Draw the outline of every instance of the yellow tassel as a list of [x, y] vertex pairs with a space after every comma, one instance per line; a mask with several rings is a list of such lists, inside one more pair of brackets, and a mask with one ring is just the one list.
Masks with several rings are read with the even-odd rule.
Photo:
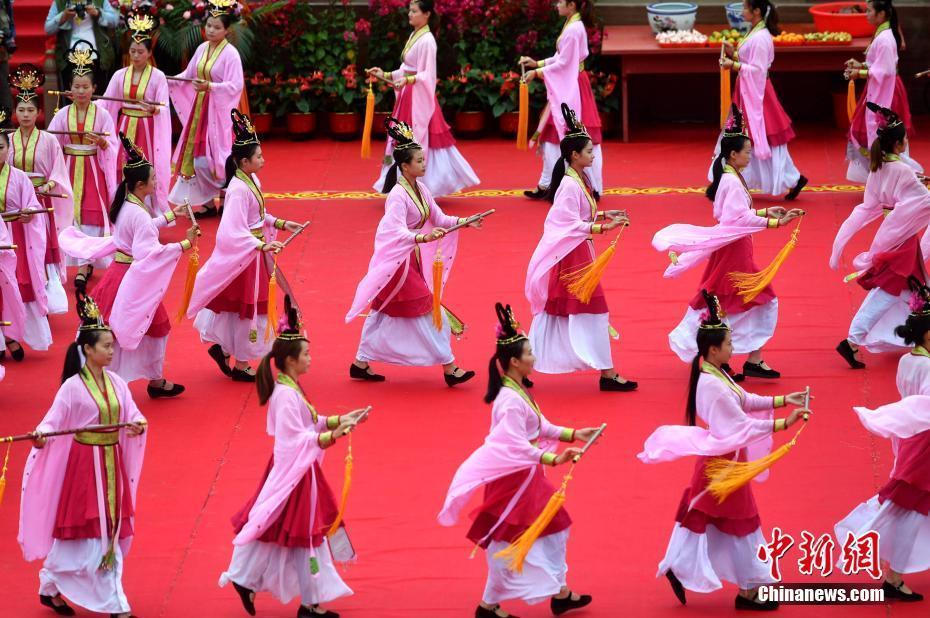
[[6, 474], [8, 467], [8, 463], [11, 449], [12, 445], [12, 441], [9, 441], [6, 451], [2, 468], [2, 473], [0, 473], [0, 504], [2, 504], [3, 499], [5, 491], [6, 483]]
[[352, 479], [353, 461], [352, 450], [351, 433], [349, 433], [349, 442], [345, 459], [344, 478], [340, 506], [336, 517], [326, 535], [331, 538], [338, 530], [343, 520], [343, 517], [346, 509], [347, 499], [351, 487]]
[[708, 491], [721, 503], [734, 492], [748, 483], [754, 478], [769, 468], [777, 461], [786, 455], [797, 442], [799, 436], [806, 426], [805, 422], [791, 440], [766, 456], [759, 459], [747, 462], [740, 462], [718, 457], [709, 460], [705, 467], [705, 476], [709, 482], [707, 486]]
[[563, 273], [560, 278], [566, 285], [569, 292], [584, 304], [589, 302], [602, 278], [607, 266], [612, 259], [616, 251], [616, 246], [621, 234], [626, 225], [623, 225], [615, 238], [607, 249], [594, 259], [591, 263], [573, 271]]
[[521, 80], [519, 87], [519, 96], [517, 142], [516, 146], [518, 150], [526, 150], [528, 146], [529, 103], [529, 99], [528, 84]]
[[366, 159], [370, 158], [371, 154], [371, 139], [373, 124], [375, 100], [370, 81], [369, 81], [366, 99], [366, 104], [361, 147], [361, 158]]
[[721, 128], [725, 127], [729, 116], [731, 105], [731, 73], [729, 69], [721, 69], [720, 74], [720, 124]]
[[563, 479], [561, 486], [552, 496], [536, 520], [516, 539], [504, 549], [494, 554], [495, 558], [503, 559], [507, 565], [508, 569], [517, 573], [522, 573], [524, 561], [535, 542], [547, 528], [566, 500], [566, 488], [571, 479], [575, 464], [573, 464], [568, 473]]
[[177, 324], [184, 320], [189, 306], [197, 274], [199, 270], [199, 247], [195, 244], [192, 249], [188, 261], [188, 265], [181, 305], [176, 317]]
[[855, 113], [857, 105], [856, 96], [855, 80], [851, 79], [848, 81], [847, 98], [847, 113], [849, 121], [851, 122]]
[[433, 268], [432, 272], [433, 280], [433, 304], [432, 309], [433, 323], [438, 332], [442, 330], [442, 309], [441, 298], [442, 286], [443, 264], [440, 252], [437, 250], [433, 263]]
[[744, 302], [750, 302], [764, 290], [773, 280], [779, 269], [797, 245], [800, 221], [788, 241], [767, 267], [756, 273], [731, 272], [726, 275], [736, 289]]
[[276, 278], [277, 264], [277, 258], [275, 257], [273, 265], [273, 269], [270, 275], [268, 287], [267, 320], [265, 334], [265, 341], [271, 340], [275, 335], [275, 330], [278, 317], [277, 308], [277, 282]]

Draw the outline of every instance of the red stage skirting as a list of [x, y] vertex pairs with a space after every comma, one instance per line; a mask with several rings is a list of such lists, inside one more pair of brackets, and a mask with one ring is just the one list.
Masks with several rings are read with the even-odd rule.
[[[361, 319], [344, 326], [343, 317], [370, 256], [374, 228], [384, 207], [382, 200], [268, 200], [268, 210], [279, 216], [314, 222], [308, 233], [286, 250], [279, 260], [298, 294], [312, 342], [313, 366], [303, 385], [321, 414], [374, 404], [371, 420], [354, 438], [355, 476], [346, 519], [360, 561], [343, 575], [357, 595], [332, 605], [346, 617], [471, 616], [485, 584], [484, 555], [468, 561], [467, 520], [450, 530], [434, 521], [455, 468], [486, 436], [490, 408], [481, 402], [494, 330], [493, 302], [511, 302], [525, 327], [531, 320], [522, 291], [526, 266], [541, 231], [546, 205], [517, 198], [444, 199], [444, 207], [458, 215], [497, 208], [483, 231], [465, 230], [445, 301], [470, 325], [462, 341], [453, 343], [459, 365], [479, 371], [479, 379], [461, 388], [447, 389], [437, 369], [378, 367], [389, 379], [383, 385], [351, 382], [346, 375], [358, 342]], [[691, 477], [693, 460], [647, 467], [634, 458], [646, 436], [659, 424], [682, 422], [688, 369], [668, 348], [666, 335], [678, 322], [700, 276], [700, 267], [676, 281], [660, 278], [668, 260], [648, 245], [655, 230], [672, 222], [711, 223], [710, 204], [699, 194], [607, 197], [602, 207], [630, 209], [633, 222], [603, 283], [614, 322], [622, 336], [613, 353], [620, 371], [642, 385], [636, 394], [598, 393], [595, 374], [536, 377], [535, 394], [553, 422], [576, 426], [610, 424], [605, 440], [578, 466], [566, 503], [574, 521], [569, 548], [570, 584], [576, 591], [594, 594], [594, 605], [578, 616], [719, 616], [733, 612], [733, 587], [711, 595], [690, 594], [688, 610], [679, 607], [664, 579], [655, 579], [656, 565], [663, 555], [681, 492]], [[231, 556], [231, 517], [254, 490], [271, 453], [272, 440], [264, 434], [265, 410], [257, 405], [254, 388], [221, 377], [188, 321], [173, 329], [168, 348], [167, 376], [189, 388], [179, 400], [150, 402], [140, 381], [132, 389], [151, 425], [141, 486], [135, 542], [126, 563], [124, 582], [134, 613], [142, 617], [244, 616], [235, 592], [215, 585]], [[801, 529], [821, 534], [885, 482], [892, 461], [889, 442], [870, 436], [856, 420], [851, 405], [877, 405], [895, 399], [896, 355], [867, 356], [868, 370], [852, 372], [834, 351], [865, 292], [842, 282], [853, 254], [868, 245], [874, 226], [854, 240], [841, 272], [829, 271], [827, 260], [834, 233], [860, 196], [854, 192], [805, 192], [798, 205], [808, 210], [798, 247], [777, 278], [781, 310], [778, 330], [764, 358], [785, 376], [777, 382], [748, 381], [747, 386], [763, 395], [813, 387], [815, 418], [796, 448], [755, 491], [766, 535], [775, 524], [799, 539]], [[605, 146], [607, 187], [702, 186], [717, 131], [707, 128], [640, 131], [651, 141], [625, 145], [609, 139]], [[377, 175], [377, 159], [360, 161], [357, 144], [318, 140], [301, 143], [278, 141], [265, 145], [269, 168], [261, 176], [266, 191], [367, 190]], [[6, 362], [7, 378], [0, 385], [2, 434], [22, 433], [34, 427], [53, 399], [66, 343], [74, 333], [74, 316], [53, 316], [55, 345], [48, 353], [27, 352], [26, 363]], [[4, 572], [4, 615], [25, 618], [52, 616], [36, 599], [39, 563], [24, 564], [16, 540], [19, 494], [26, 445], [14, 445], [5, 502], [0, 509], [0, 572]], [[534, 187], [540, 160], [500, 140], [458, 143], [489, 190]], [[845, 135], [801, 125], [791, 155], [814, 185], [845, 184]], [[783, 607], [780, 616], [887, 616], [885, 607]], [[789, 229], [755, 235], [757, 261], [764, 265], [789, 238]], [[345, 442], [328, 452], [324, 467], [338, 496]], [[267, 595], [258, 596], [259, 616], [293, 616], [298, 603], [284, 608]], [[183, 283], [184, 261], [174, 278], [166, 306], [174, 316]], [[525, 617], [549, 616], [546, 604], [530, 608], [516, 602], [506, 609]], [[891, 615], [926, 616], [927, 607], [891, 605]], [[930, 573], [906, 577], [912, 588], [930, 594]], [[217, 222], [205, 221], [201, 255], [208, 256]], [[930, 147], [920, 140], [911, 145], [913, 157], [930, 163]], [[782, 561], [788, 581], [798, 581], [795, 561]], [[183, 232], [175, 227], [164, 235], [178, 240]], [[551, 476], [557, 484], [566, 467]], [[596, 239], [600, 251], [610, 239]]]

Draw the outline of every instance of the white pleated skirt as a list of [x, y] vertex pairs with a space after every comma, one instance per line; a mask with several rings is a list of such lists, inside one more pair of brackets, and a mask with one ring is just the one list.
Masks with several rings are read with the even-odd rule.
[[534, 369], [540, 373], [551, 374], [559, 374], [592, 369], [603, 370], [611, 369], [613, 365], [610, 347], [610, 333], [609, 314], [575, 314], [567, 316], [555, 316], [542, 312], [534, 316], [528, 336], [536, 359]]
[[[443, 148], [429, 148], [425, 176], [421, 179], [434, 197], [439, 197], [452, 194], [469, 187], [479, 185], [480, 181], [473, 169], [455, 146]], [[379, 177], [373, 187], [376, 192], [383, 193], [384, 180], [391, 165], [383, 165]]]
[[[748, 187], [768, 195], [777, 196], [787, 193], [797, 185], [801, 175], [790, 155], [787, 144], [770, 147], [771, 155], [769, 159], [763, 159], [753, 156], [749, 164], [741, 173]], [[718, 138], [713, 159], [708, 172], [708, 181], [713, 181], [713, 163], [720, 154], [720, 139]]]
[[48, 306], [48, 314], [63, 314], [68, 312], [68, 296], [64, 289], [58, 268], [54, 265], [46, 265], [47, 282], [45, 287], [47, 296]]
[[757, 556], [758, 547], [766, 543], [760, 528], [743, 537], [725, 534], [711, 524], [707, 525], [705, 533], [695, 533], [676, 522], [665, 556], [659, 565], [657, 577], [664, 576], [670, 569], [686, 589], [701, 593], [707, 593], [720, 589], [724, 580], [737, 585], [740, 589], [747, 590], [766, 584], [774, 583], [768, 563], [759, 560]]
[[255, 323], [255, 342], [250, 341], [253, 323], [249, 320], [241, 319], [238, 314], [230, 312], [217, 313], [205, 308], [199, 311], [194, 321], [194, 328], [198, 331], [203, 342], [215, 343], [220, 345], [223, 351], [239, 361], [247, 361], [259, 359], [266, 355], [270, 350], [275, 338], [276, 334], [272, 333], [270, 337], [266, 339], [267, 316], [262, 315], [258, 316]]
[[185, 199], [189, 201], [192, 206], [198, 206], [206, 204], [213, 208], [212, 200], [220, 195], [221, 190], [226, 178], [217, 179], [213, 177], [212, 165], [206, 157], [198, 157], [194, 159], [195, 175], [191, 178], [185, 178], [179, 175], [168, 196], [168, 201], [172, 204], [180, 205], [185, 203]]
[[443, 311], [442, 330], [436, 330], [431, 312], [414, 318], [394, 317], [372, 310], [365, 320], [362, 331], [356, 358], [364, 362], [377, 361], [406, 366], [426, 366], [445, 365], [454, 362], [450, 339], [451, 331], [447, 317]]
[[529, 604], [539, 603], [559, 593], [562, 587], [566, 585], [568, 567], [566, 561], [567, 542], [569, 531], [564, 530], [557, 533], [540, 537], [533, 544], [525, 559], [522, 573], [517, 573], [510, 570], [502, 559], [494, 558], [494, 554], [506, 548], [508, 543], [500, 541], [492, 541], [486, 551], [488, 567], [488, 577], [482, 599], [485, 603], [491, 605], [510, 600], [519, 599]]
[[[756, 306], [744, 312], [727, 314], [726, 321], [730, 326], [734, 354], [747, 354], [762, 348], [774, 334], [778, 316], [778, 299], [774, 298], [770, 302]], [[684, 318], [669, 335], [670, 348], [677, 354], [682, 361], [690, 363], [698, 352], [696, 338], [703, 311], [696, 310], [688, 306]]]
[[52, 343], [52, 336], [47, 316], [41, 313], [36, 302], [26, 302], [24, 304], [26, 315], [23, 338], [26, 345], [33, 350], [42, 351], [48, 350]]
[[892, 295], [879, 288], [873, 288], [867, 295], [851, 322], [847, 339], [855, 345], [864, 347], [871, 352], [885, 352], [902, 350], [911, 347], [893, 332], [897, 326], [905, 323], [909, 313], [908, 301], [910, 293], [906, 291], [897, 296]]
[[114, 353], [112, 362], [109, 368], [126, 381], [130, 382], [138, 379], [157, 380], [163, 378], [163, 369], [168, 336], [156, 338], [146, 336], [142, 337], [137, 347], [131, 351], [120, 347], [118, 340], [114, 344]]
[[[861, 504], [835, 526], [836, 539], [839, 544], [843, 543], [850, 532], [857, 537], [873, 530], [879, 533], [879, 557], [898, 573], [914, 573], [930, 570], [930, 517], [901, 507], [888, 500], [881, 504], [876, 495]], [[842, 557], [836, 568], [842, 569]]]
[[106, 551], [102, 539], [61, 540], [56, 538], [39, 574], [40, 585], [39, 595], [54, 596], [60, 593], [70, 602], [90, 611], [106, 614], [117, 614], [129, 612], [130, 607], [122, 585], [123, 557], [119, 542], [114, 546], [115, 560], [113, 569], [106, 571], [98, 568]]

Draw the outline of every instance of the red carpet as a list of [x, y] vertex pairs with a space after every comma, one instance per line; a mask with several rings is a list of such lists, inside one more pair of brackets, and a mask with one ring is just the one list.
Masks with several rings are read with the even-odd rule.
[[[464, 198], [444, 199], [443, 206], [457, 215], [497, 208], [483, 231], [465, 230], [446, 300], [470, 325], [464, 339], [453, 344], [461, 366], [479, 371], [480, 380], [451, 391], [443, 384], [439, 369], [380, 367], [389, 379], [382, 386], [349, 382], [346, 371], [356, 349], [361, 320], [345, 326], [342, 321], [356, 285], [367, 264], [382, 200], [269, 200], [269, 210], [279, 216], [314, 221], [310, 232], [287, 249], [280, 261], [295, 288], [309, 328], [314, 365], [303, 384], [319, 409], [328, 413], [373, 403], [372, 419], [354, 438], [355, 479], [346, 520], [360, 559], [343, 576], [357, 594], [332, 606], [348, 618], [471, 615], [484, 587], [484, 556], [470, 561], [464, 526], [444, 529], [434, 521], [455, 468], [485, 437], [489, 408], [481, 402], [489, 357], [493, 350], [494, 300], [510, 301], [527, 327], [531, 319], [522, 292], [525, 268], [540, 233], [546, 207], [517, 198]], [[679, 607], [664, 580], [655, 580], [681, 492], [691, 475], [693, 461], [647, 467], [634, 459], [645, 437], [659, 424], [683, 421], [687, 369], [668, 348], [666, 334], [680, 319], [700, 272], [670, 282], [660, 277], [668, 259], [650, 248], [652, 233], [675, 221], [710, 222], [710, 204], [697, 194], [667, 193], [632, 197], [607, 196], [604, 206], [630, 209], [633, 222], [604, 281], [614, 320], [622, 335], [613, 355], [622, 373], [641, 382], [640, 393], [600, 394], [594, 374], [537, 377], [536, 395], [549, 419], [570, 426], [610, 424], [606, 438], [577, 469], [566, 504], [574, 520], [569, 552], [571, 587], [594, 596], [594, 605], [577, 616], [716, 616], [733, 612], [733, 587], [710, 595], [691, 594], [688, 608]], [[138, 510], [137, 537], [127, 561], [124, 582], [134, 613], [141, 617], [244, 616], [234, 591], [215, 586], [232, 553], [229, 518], [253, 492], [272, 447], [252, 387], [222, 379], [188, 322], [175, 328], [168, 349], [167, 377], [185, 384], [189, 391], [177, 401], [149, 401], [140, 382], [132, 388], [151, 426]], [[891, 466], [890, 444], [867, 434], [850, 408], [895, 400], [896, 355], [870, 356], [867, 371], [851, 372], [833, 350], [865, 293], [841, 279], [850, 270], [830, 271], [826, 263], [834, 233], [860, 195], [852, 192], [811, 192], [799, 202], [809, 213], [801, 229], [800, 244], [776, 280], [781, 310], [779, 328], [765, 359], [785, 375], [778, 383], [748, 382], [747, 387], [764, 395], [813, 387], [815, 416], [796, 448], [755, 491], [767, 536], [774, 525], [799, 538], [802, 530], [822, 534], [883, 482]], [[702, 186], [715, 135], [711, 128], [652, 130], [649, 143], [607, 143], [605, 175], [607, 187], [693, 187]], [[358, 143], [267, 143], [264, 185], [268, 192], [369, 191], [377, 164], [358, 160]], [[48, 353], [28, 352], [24, 364], [7, 364], [7, 378], [0, 386], [3, 434], [28, 432], [44, 414], [56, 391], [65, 345], [74, 334], [75, 317], [54, 317], [55, 347]], [[5, 503], [0, 508], [0, 568], [4, 577], [4, 615], [28, 618], [52, 615], [36, 600], [38, 563], [24, 564], [16, 541], [19, 485], [27, 447], [13, 446]], [[487, 190], [531, 187], [538, 174], [538, 160], [502, 141], [460, 142]], [[844, 183], [844, 141], [840, 132], [817, 136], [815, 127], [801, 127], [791, 155], [815, 186]], [[780, 615], [925, 616], [928, 608], [898, 606], [782, 607]], [[758, 262], [766, 263], [788, 239], [788, 229], [756, 235]], [[265, 594], [258, 599], [259, 616], [294, 616], [298, 603], [284, 608]], [[338, 492], [345, 444], [329, 451], [325, 469]], [[788, 582], [824, 582], [797, 576], [797, 546], [781, 564]], [[523, 617], [548, 616], [548, 607], [504, 606]], [[930, 572], [907, 577], [912, 588], [930, 594]], [[176, 308], [183, 282], [178, 271], [169, 296], [169, 313]], [[914, 158], [930, 163], [930, 147], [922, 141], [911, 145]], [[206, 223], [202, 252], [208, 256], [216, 220]], [[855, 240], [848, 255], [867, 246], [872, 228]]]

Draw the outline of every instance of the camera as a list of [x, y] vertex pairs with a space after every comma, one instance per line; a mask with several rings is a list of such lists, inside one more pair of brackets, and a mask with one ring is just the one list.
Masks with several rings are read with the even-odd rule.
[[84, 0], [80, 2], [74, 2], [68, 5], [67, 8], [75, 11], [77, 17], [82, 20], [86, 18], [86, 10], [87, 4]]

